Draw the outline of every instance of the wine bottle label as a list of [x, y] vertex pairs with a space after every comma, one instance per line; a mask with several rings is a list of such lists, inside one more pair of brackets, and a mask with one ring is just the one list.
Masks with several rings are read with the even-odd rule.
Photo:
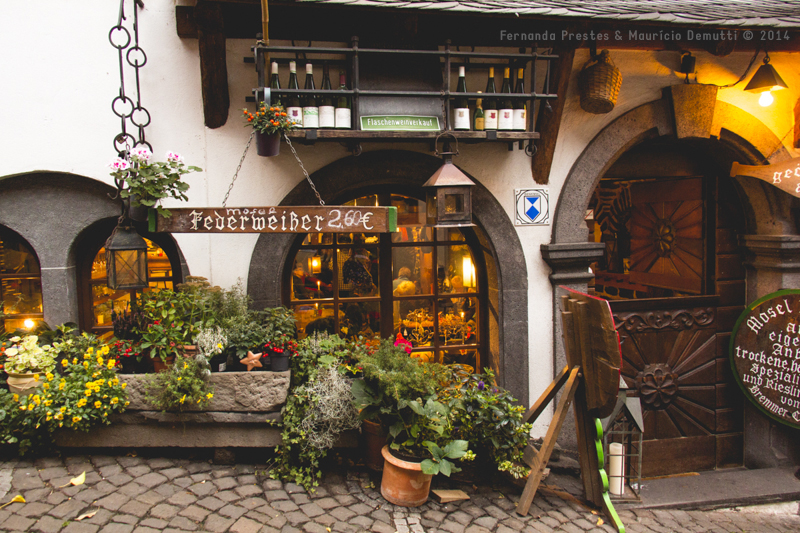
[[470, 130], [470, 115], [469, 108], [456, 108], [454, 115], [454, 129], [459, 130]]
[[319, 106], [319, 128], [335, 128], [335, 108], [332, 106]]
[[485, 110], [485, 130], [498, 130], [498, 111], [493, 109]]
[[289, 119], [293, 121], [298, 127], [303, 127], [303, 108], [299, 107], [288, 107], [286, 110]]
[[484, 131], [485, 129], [485, 117], [479, 117], [474, 120], [474, 127], [475, 131]]
[[513, 109], [513, 130], [526, 130], [526, 109]]
[[350, 129], [351, 127], [351, 108], [335, 108], [335, 128]]
[[512, 130], [514, 125], [513, 120], [513, 109], [500, 109], [498, 117], [498, 130]]
[[303, 121], [303, 128], [319, 128], [319, 107], [302, 107]]

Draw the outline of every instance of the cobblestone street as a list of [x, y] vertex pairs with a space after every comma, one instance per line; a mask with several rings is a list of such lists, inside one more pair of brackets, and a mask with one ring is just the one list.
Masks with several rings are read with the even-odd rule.
[[[311, 495], [298, 486], [269, 479], [266, 466], [249, 464], [217, 465], [203, 459], [184, 459], [97, 455], [0, 462], [0, 493], [3, 504], [20, 494], [27, 503], [12, 503], [0, 510], [0, 531], [102, 533], [198, 532], [275, 533], [307, 532], [450, 533], [570, 532], [614, 532], [602, 515], [592, 511], [580, 501], [580, 481], [574, 476], [552, 474], [535, 499], [529, 515], [521, 518], [513, 511], [521, 490], [514, 485], [471, 485], [444, 479], [434, 480], [434, 487], [458, 488], [468, 493], [470, 500], [441, 504], [430, 501], [416, 510], [390, 505], [379, 494], [380, 477], [358, 468], [329, 468], [320, 487]], [[651, 510], [642, 509], [623, 511], [619, 514], [630, 533], [683, 531], [746, 532], [800, 532], [800, 520], [795, 502], [793, 511], [776, 514], [749, 512], [753, 509], [703, 511]], [[85, 484], [70, 486], [70, 480], [86, 471]]]

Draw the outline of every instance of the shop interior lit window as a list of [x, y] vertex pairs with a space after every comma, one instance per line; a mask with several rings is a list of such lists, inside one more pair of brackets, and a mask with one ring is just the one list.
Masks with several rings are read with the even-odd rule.
[[41, 274], [38, 259], [29, 245], [16, 233], [5, 228], [0, 228], [0, 285], [2, 292], [2, 305], [4, 326], [5, 332], [13, 332], [19, 329], [29, 330], [43, 321]]
[[[105, 249], [103, 246], [96, 255], [91, 267], [91, 275], [92, 323], [89, 329], [98, 334], [104, 334], [113, 332], [112, 317], [112, 311], [120, 312], [129, 308], [134, 292], [133, 290], [115, 290], [107, 288], [106, 258]], [[161, 247], [145, 238], [148, 246], [147, 257], [149, 290], [167, 288], [172, 289], [176, 283], [173, 274], [171, 263], [167, 255]]]
[[404, 339], [412, 343], [412, 356], [441, 363], [466, 365], [470, 371], [481, 367], [480, 353], [482, 337], [480, 316], [481, 300], [484, 296], [478, 281], [474, 256], [461, 230], [426, 227], [426, 202], [405, 196], [384, 194], [363, 197], [344, 204], [363, 206], [392, 205], [398, 208], [398, 231], [392, 234], [318, 233], [306, 235], [290, 266], [292, 271], [285, 296], [295, 316], [301, 338], [316, 331], [335, 332], [346, 338], [392, 337]]

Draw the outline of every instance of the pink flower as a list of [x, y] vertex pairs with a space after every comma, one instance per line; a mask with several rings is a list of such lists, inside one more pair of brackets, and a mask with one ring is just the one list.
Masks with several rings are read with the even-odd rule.
[[152, 154], [146, 146], [140, 145], [133, 148], [130, 152], [130, 156], [136, 159], [140, 162], [148, 162], [152, 156]]
[[126, 159], [117, 158], [108, 165], [113, 170], [118, 171], [122, 171], [130, 169], [130, 164]]
[[166, 155], [167, 161], [170, 162], [181, 163], [184, 161], [183, 160], [182, 156], [176, 153], [169, 151], [168, 151]]

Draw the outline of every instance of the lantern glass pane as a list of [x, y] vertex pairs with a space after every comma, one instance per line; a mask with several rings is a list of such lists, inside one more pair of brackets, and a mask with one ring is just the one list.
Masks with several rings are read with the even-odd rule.
[[463, 194], [445, 194], [445, 203], [444, 208], [446, 214], [456, 214], [464, 212], [464, 198]]
[[142, 287], [147, 285], [146, 276], [146, 255], [144, 250], [122, 250], [114, 252], [114, 264], [116, 288]]

